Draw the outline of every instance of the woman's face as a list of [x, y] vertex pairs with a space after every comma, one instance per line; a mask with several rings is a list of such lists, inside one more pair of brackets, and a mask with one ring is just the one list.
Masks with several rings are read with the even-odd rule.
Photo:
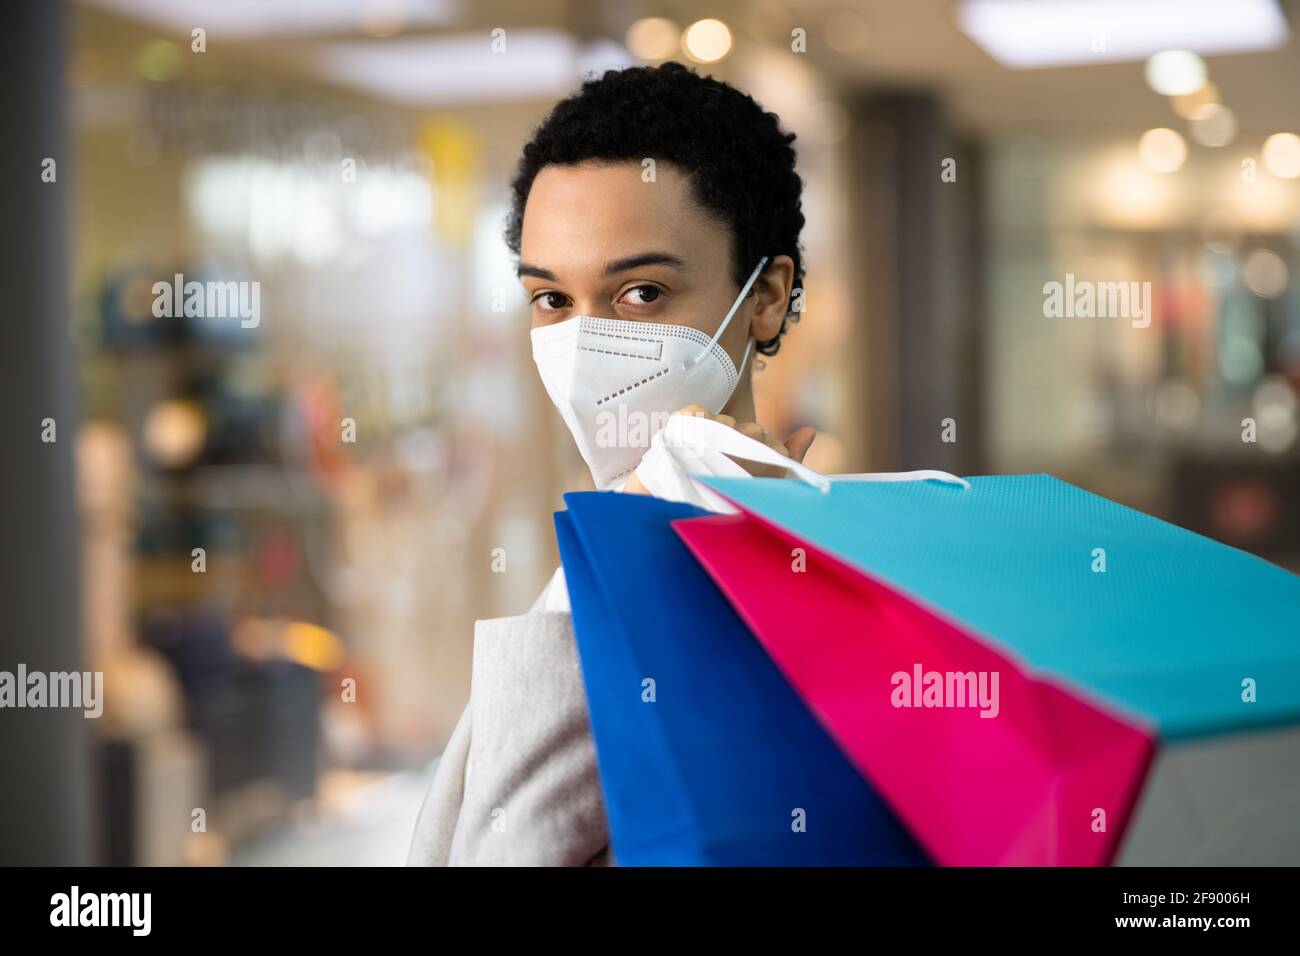
[[[519, 276], [530, 299], [533, 328], [581, 315], [689, 326], [713, 335], [739, 292], [732, 270], [729, 228], [709, 216], [692, 195], [689, 179], [670, 163], [658, 163], [654, 182], [645, 182], [638, 162], [545, 167], [535, 178], [525, 208], [522, 227]], [[721, 338], [721, 344], [738, 366], [750, 331], [760, 341], [779, 332], [794, 268], [788, 256], [778, 256], [767, 268]]]

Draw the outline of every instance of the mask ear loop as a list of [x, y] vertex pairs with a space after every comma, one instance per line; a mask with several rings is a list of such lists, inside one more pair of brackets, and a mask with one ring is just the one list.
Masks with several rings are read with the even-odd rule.
[[755, 339], [751, 334], [747, 339], [746, 347], [745, 351], [742, 355], [741, 361], [737, 370], [737, 375], [742, 375], [754, 349]]
[[[724, 318], [716, 333], [707, 345], [696, 355], [684, 361], [681, 366], [682, 371], [688, 370], [697, 364], [717, 343], [768, 261], [768, 257], [764, 256], [759, 262]], [[742, 359], [741, 368], [737, 372], [742, 371], [749, 352], [749, 345], [754, 340], [751, 334], [745, 353], [746, 357]]]

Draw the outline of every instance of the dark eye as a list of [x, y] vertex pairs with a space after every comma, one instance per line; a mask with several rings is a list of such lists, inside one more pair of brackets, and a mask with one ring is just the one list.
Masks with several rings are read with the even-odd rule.
[[557, 311], [566, 307], [568, 303], [567, 297], [560, 293], [556, 292], [544, 292], [539, 294], [533, 299], [534, 303], [540, 305], [542, 311]]
[[621, 298], [621, 300], [634, 295], [636, 297], [627, 303], [634, 305], [647, 305], [652, 303], [658, 299], [662, 293], [659, 288], [651, 285], [640, 285], [632, 288], [626, 291]]

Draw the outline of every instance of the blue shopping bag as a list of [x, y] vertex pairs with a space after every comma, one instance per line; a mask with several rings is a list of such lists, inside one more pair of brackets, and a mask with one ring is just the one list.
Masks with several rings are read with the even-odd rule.
[[928, 862], [912, 838], [826, 734], [672, 530], [669, 521], [707, 513], [688, 505], [611, 492], [565, 494], [567, 510], [555, 516], [615, 857], [621, 865], [920, 865]]

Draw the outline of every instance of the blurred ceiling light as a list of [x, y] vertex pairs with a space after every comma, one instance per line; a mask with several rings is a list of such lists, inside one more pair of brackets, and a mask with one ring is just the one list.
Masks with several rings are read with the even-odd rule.
[[1293, 228], [1300, 214], [1300, 195], [1289, 182], [1269, 176], [1259, 176], [1253, 181], [1243, 181], [1240, 168], [1235, 162], [1226, 162], [1216, 183], [1211, 188], [1217, 202], [1228, 205], [1239, 218], [1246, 233], [1285, 232]]
[[1148, 84], [1155, 92], [1168, 96], [1193, 94], [1206, 83], [1207, 71], [1204, 61], [1196, 54], [1186, 50], [1165, 50], [1155, 54], [1148, 59], [1145, 69], [1145, 77]]
[[568, 93], [587, 73], [632, 66], [638, 61], [621, 45], [605, 40], [585, 45], [570, 34], [556, 30], [509, 30], [507, 53], [493, 53], [487, 32], [432, 36], [406, 36], [382, 40], [361, 40], [319, 44], [311, 50], [317, 72], [327, 79], [389, 101], [416, 106], [495, 101], [551, 99]]
[[1258, 296], [1270, 299], [1277, 298], [1285, 291], [1289, 283], [1289, 270], [1281, 257], [1271, 250], [1260, 248], [1249, 252], [1242, 265], [1242, 278], [1249, 289]]
[[674, 21], [661, 17], [651, 17], [638, 20], [628, 28], [625, 38], [625, 43], [632, 54], [643, 60], [653, 61], [670, 59], [679, 47], [681, 36], [681, 30]]
[[1198, 110], [1205, 106], [1218, 104], [1220, 101], [1218, 88], [1211, 82], [1207, 81], [1198, 89], [1191, 93], [1171, 96], [1171, 106], [1175, 113], [1184, 119], [1191, 120]]
[[1173, 203], [1172, 189], [1168, 178], [1151, 172], [1133, 156], [1131, 149], [1119, 149], [1100, 162], [1093, 202], [1097, 214], [1104, 223], [1130, 229], [1164, 228], [1170, 222]]
[[181, 182], [188, 217], [205, 240], [246, 245], [256, 261], [269, 266], [289, 257], [309, 265], [319, 265], [357, 248], [357, 240], [377, 240], [389, 236], [421, 234], [433, 224], [435, 210], [434, 191], [427, 179], [416, 171], [375, 163], [357, 183], [343, 191], [331, 187], [326, 175], [338, 169], [327, 164], [283, 163], [256, 157], [210, 157], [190, 165]]
[[1190, 130], [1192, 137], [1201, 145], [1214, 148], [1226, 146], [1235, 138], [1237, 127], [1236, 117], [1228, 108], [1218, 104], [1208, 104], [1199, 108], [1190, 120]]
[[1261, 156], [1266, 167], [1273, 175], [1283, 178], [1300, 178], [1300, 137], [1293, 133], [1285, 132], [1271, 135], [1266, 140], [1263, 146]]
[[827, 19], [825, 26], [825, 34], [828, 44], [838, 52], [848, 54], [860, 53], [866, 46], [869, 38], [869, 28], [865, 17], [857, 11], [845, 10], [831, 14]]
[[1105, 0], [963, 0], [957, 15], [959, 27], [997, 61], [1014, 69], [1143, 59], [1159, 51], [1174, 48], [1210, 53], [1270, 49], [1284, 44], [1290, 32], [1275, 0]]
[[147, 413], [143, 427], [143, 440], [145, 448], [158, 464], [171, 468], [182, 467], [194, 461], [203, 447], [206, 436], [206, 419], [202, 410], [194, 403], [186, 400], [170, 399], [159, 402]]
[[218, 4], [207, 0], [82, 0], [87, 4], [188, 36], [195, 27], [205, 28], [210, 39], [246, 39], [278, 35], [297, 35], [346, 31], [361, 28], [369, 32], [377, 26], [381, 29], [449, 25], [457, 20], [462, 12], [462, 0], [274, 0], [222, 0]]
[[1139, 143], [1139, 156], [1144, 164], [1153, 171], [1164, 173], [1174, 172], [1182, 166], [1186, 158], [1187, 150], [1184, 140], [1176, 131], [1166, 128], [1154, 128], [1143, 134]]
[[697, 21], [689, 26], [683, 36], [683, 48], [691, 59], [701, 63], [711, 63], [722, 59], [730, 52], [732, 45], [732, 37], [730, 29], [720, 20], [709, 18]]

